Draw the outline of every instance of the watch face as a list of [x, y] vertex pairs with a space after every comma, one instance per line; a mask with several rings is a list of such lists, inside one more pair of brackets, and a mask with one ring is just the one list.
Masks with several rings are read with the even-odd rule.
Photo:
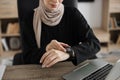
[[66, 53], [69, 53], [70, 57], [74, 58], [75, 56], [74, 51], [70, 48], [72, 47], [68, 47], [67, 49], [66, 47]]
[[66, 52], [69, 53], [71, 52], [71, 48], [69, 46], [67, 49], [66, 47]]

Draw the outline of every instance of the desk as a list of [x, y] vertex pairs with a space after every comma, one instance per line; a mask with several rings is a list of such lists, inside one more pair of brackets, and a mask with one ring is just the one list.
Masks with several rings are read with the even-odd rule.
[[41, 66], [39, 65], [23, 65], [11, 66], [7, 67], [4, 75], [2, 80], [63, 80], [62, 77], [63, 75], [71, 71], [75, 68], [77, 67], [75, 66], [70, 62], [62, 62], [60, 63], [59, 63], [50, 68], [41, 68]]
[[[61, 77], [65, 74], [68, 73], [74, 69], [81, 66], [87, 62], [89, 61], [86, 61], [82, 63], [77, 66], [75, 66], [70, 62], [64, 62], [58, 63], [50, 68], [41, 68], [41, 66], [39, 65], [23, 65], [11, 66], [7, 67], [2, 80], [65, 80]], [[106, 61], [111, 62], [111, 58], [110, 60], [109, 57], [105, 59]], [[119, 58], [114, 57], [117, 59], [114, 59], [114, 62], [116, 62]]]

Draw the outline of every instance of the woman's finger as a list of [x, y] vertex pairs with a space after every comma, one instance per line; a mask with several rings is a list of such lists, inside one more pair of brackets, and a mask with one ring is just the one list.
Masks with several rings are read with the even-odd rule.
[[47, 67], [51, 67], [52, 66], [58, 62], [59, 62], [59, 58], [55, 58], [54, 60], [47, 65], [45, 66]]
[[70, 47], [68, 44], [61, 42], [59, 43], [64, 47]]
[[56, 49], [62, 51], [66, 51], [66, 49], [60, 44], [61, 43], [55, 40], [54, 43]]
[[40, 60], [40, 63], [44, 63], [43, 62], [48, 55], [49, 55], [49, 51], [45, 53], [44, 54]]
[[52, 62], [56, 57], [57, 56], [53, 54], [49, 54], [45, 59], [42, 64], [43, 65], [45, 66]]

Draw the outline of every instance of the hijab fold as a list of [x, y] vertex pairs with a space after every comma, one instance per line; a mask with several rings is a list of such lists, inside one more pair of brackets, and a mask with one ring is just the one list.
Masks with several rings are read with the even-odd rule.
[[64, 13], [64, 7], [62, 3], [58, 6], [59, 7], [54, 10], [50, 10], [47, 8], [46, 8], [43, 0], [39, 0], [39, 6], [36, 8], [34, 10], [33, 25], [33, 27], [34, 31], [37, 44], [38, 48], [40, 48], [41, 41], [39, 40], [41, 40], [41, 36], [42, 22], [47, 25], [51, 27], [58, 25], [60, 22]]

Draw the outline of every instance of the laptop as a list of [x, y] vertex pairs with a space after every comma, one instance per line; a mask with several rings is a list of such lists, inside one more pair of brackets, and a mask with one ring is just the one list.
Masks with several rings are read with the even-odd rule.
[[96, 60], [91, 60], [81, 66], [80, 66], [72, 71], [64, 75], [63, 78], [66, 80], [120, 80], [120, 61], [115, 63], [115, 65], [113, 65], [109, 63], [102, 59], [94, 59]]

